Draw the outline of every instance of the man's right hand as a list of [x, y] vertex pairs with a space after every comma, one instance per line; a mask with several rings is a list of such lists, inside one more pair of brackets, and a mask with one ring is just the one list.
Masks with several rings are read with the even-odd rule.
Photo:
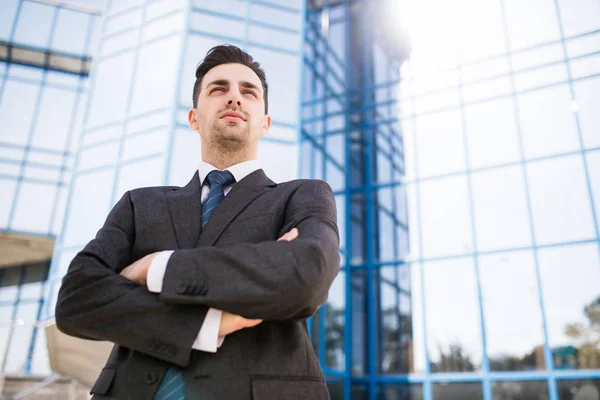
[[[226, 336], [241, 329], [253, 327], [263, 322], [261, 319], [247, 319], [238, 315], [223, 311], [221, 318], [219, 332], [220, 337]], [[278, 239], [278, 241], [291, 241], [298, 237], [299, 232], [297, 228], [293, 228], [288, 232]]]

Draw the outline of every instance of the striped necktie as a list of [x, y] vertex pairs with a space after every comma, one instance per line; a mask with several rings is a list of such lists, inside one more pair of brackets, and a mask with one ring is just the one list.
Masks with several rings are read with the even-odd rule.
[[[202, 229], [214, 211], [224, 198], [224, 188], [236, 182], [235, 179], [229, 171], [223, 171], [213, 170], [208, 174], [207, 179], [209, 186], [209, 193], [207, 199], [202, 206]], [[185, 399], [185, 390], [183, 370], [176, 366], [171, 366], [167, 371], [153, 400], [180, 400]]]
[[210, 217], [218, 205], [220, 204], [224, 197], [224, 188], [234, 183], [235, 183], [235, 177], [228, 171], [223, 171], [213, 170], [208, 174], [207, 178], [210, 190], [207, 198], [202, 207], [202, 227], [203, 229]]

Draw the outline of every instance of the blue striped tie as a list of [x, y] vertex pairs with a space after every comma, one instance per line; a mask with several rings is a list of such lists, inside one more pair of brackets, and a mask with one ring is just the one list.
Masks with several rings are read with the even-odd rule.
[[[208, 174], [207, 178], [210, 190], [207, 199], [202, 207], [202, 226], [203, 228], [216, 208], [224, 198], [224, 188], [236, 182], [235, 179], [229, 171], [223, 171], [213, 170]], [[181, 368], [172, 365], [167, 371], [153, 400], [180, 400], [185, 399], [185, 391], [183, 371]]]
[[235, 183], [235, 177], [228, 171], [221, 171], [213, 170], [208, 174], [207, 178], [210, 190], [207, 199], [202, 207], [202, 227], [203, 229], [210, 217], [218, 205], [220, 204], [224, 197], [224, 188], [234, 183]]

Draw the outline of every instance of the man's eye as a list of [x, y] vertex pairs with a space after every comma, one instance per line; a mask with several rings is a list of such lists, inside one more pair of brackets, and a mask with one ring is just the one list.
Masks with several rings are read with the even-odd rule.
[[212, 93], [216, 91], [219, 91], [224, 92], [225, 90], [225, 89], [221, 87], [217, 87], [213, 89], [212, 88], [211, 93]]
[[248, 90], [243, 92], [245, 93], [243, 94], [249, 94], [256, 97], [256, 96], [255, 92]]

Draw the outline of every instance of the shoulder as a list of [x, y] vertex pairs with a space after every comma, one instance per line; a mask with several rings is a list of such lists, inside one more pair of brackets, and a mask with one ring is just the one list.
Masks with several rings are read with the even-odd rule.
[[325, 181], [317, 179], [297, 179], [289, 181], [283, 182], [278, 184], [278, 187], [284, 188], [295, 191], [296, 190], [322, 190], [332, 192], [331, 186]]
[[289, 196], [291, 204], [301, 205], [303, 207], [321, 206], [326, 205], [333, 206], [335, 203], [334, 193], [330, 185], [325, 181], [317, 179], [297, 179], [278, 184], [278, 187], [285, 191]]
[[159, 195], [177, 189], [181, 189], [181, 187], [175, 186], [156, 186], [154, 187], [144, 187], [132, 189], [128, 192], [133, 196], [148, 195], [154, 195], [158, 194]]

